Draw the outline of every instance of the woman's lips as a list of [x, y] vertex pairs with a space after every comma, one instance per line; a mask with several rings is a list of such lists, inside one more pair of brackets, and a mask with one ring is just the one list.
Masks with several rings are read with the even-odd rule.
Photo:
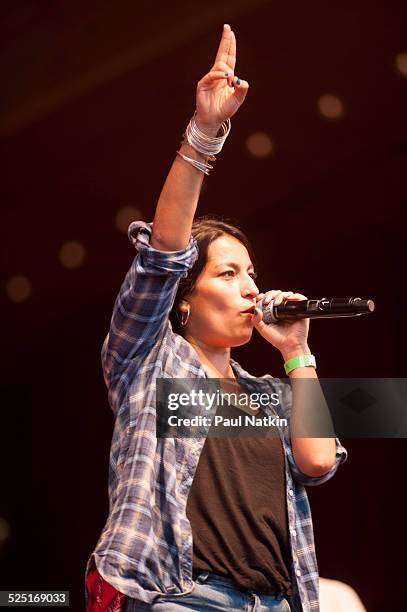
[[254, 318], [255, 312], [254, 308], [240, 313], [242, 316], [245, 316], [249, 318], [250, 319]]
[[248, 314], [253, 316], [255, 313], [255, 307], [253, 304], [253, 306], [242, 312], [241, 314]]

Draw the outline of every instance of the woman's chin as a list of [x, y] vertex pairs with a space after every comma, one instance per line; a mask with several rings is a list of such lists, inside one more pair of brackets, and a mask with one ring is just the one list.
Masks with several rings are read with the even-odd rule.
[[222, 330], [222, 334], [219, 330], [214, 330], [213, 334], [203, 334], [195, 337], [199, 337], [202, 344], [208, 346], [220, 348], [228, 348], [237, 347], [245, 344], [250, 341], [254, 328], [251, 326], [239, 330], [238, 334], [236, 330]]
[[232, 347], [236, 347], [241, 346], [249, 342], [252, 336], [253, 331], [252, 327], [251, 329], [246, 331], [244, 334], [240, 334], [240, 336], [234, 338], [232, 343], [229, 345]]

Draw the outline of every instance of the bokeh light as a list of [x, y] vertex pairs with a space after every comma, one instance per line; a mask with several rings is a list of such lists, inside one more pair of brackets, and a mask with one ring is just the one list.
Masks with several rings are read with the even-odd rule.
[[117, 229], [121, 232], [127, 234], [129, 224], [133, 221], [142, 220], [143, 218], [140, 210], [135, 207], [128, 206], [122, 208], [117, 212], [115, 221]]
[[344, 112], [344, 106], [342, 101], [336, 96], [332, 94], [326, 94], [319, 97], [317, 104], [318, 104], [318, 109], [321, 115], [328, 119], [333, 120], [339, 119], [343, 116]]
[[246, 146], [248, 150], [251, 155], [257, 158], [267, 158], [272, 154], [273, 150], [273, 144], [271, 139], [266, 133], [262, 132], [253, 132], [246, 140]]
[[8, 539], [10, 535], [10, 527], [8, 521], [2, 517], [0, 517], [0, 543], [1, 543]]
[[72, 269], [80, 267], [83, 263], [86, 255], [84, 246], [80, 242], [74, 241], [71, 241], [64, 243], [59, 252], [59, 259], [62, 265], [67, 268]]
[[12, 277], [7, 281], [6, 286], [6, 294], [10, 300], [16, 303], [21, 303], [27, 300], [31, 293], [31, 284], [27, 277], [21, 275], [17, 275]]
[[407, 77], [407, 53], [399, 53], [396, 57], [396, 61], [395, 59], [397, 69], [402, 76]]

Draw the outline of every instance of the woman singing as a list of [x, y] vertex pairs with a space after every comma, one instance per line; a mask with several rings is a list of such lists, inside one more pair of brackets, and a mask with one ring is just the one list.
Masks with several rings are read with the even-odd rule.
[[[249, 84], [235, 76], [236, 41], [229, 25], [225, 25], [214, 65], [197, 85], [196, 108], [162, 190], [152, 224], [133, 222], [128, 232], [137, 254], [119, 292], [102, 352], [103, 370], [115, 419], [109, 470], [109, 516], [87, 566], [86, 583], [87, 610], [179, 612], [186, 611], [318, 611], [318, 575], [310, 511], [304, 486], [321, 484], [331, 478], [347, 453], [336, 438], [291, 437], [289, 430], [273, 437], [233, 437], [157, 438], [156, 433], [156, 379], [228, 379], [249, 393], [280, 393], [281, 401], [275, 410], [295, 424], [305, 410], [294, 383], [298, 378], [316, 378], [315, 361], [307, 343], [309, 320], [303, 320], [265, 325], [259, 302], [305, 299], [301, 294], [272, 290], [260, 293], [255, 281], [254, 256], [247, 237], [235, 226], [212, 218], [194, 219], [202, 182], [227, 137], [231, 119], [245, 100]], [[267, 375], [256, 379], [231, 358], [231, 348], [250, 342], [254, 327], [271, 346], [280, 351], [291, 386]], [[264, 406], [263, 414], [272, 414], [272, 406]]]

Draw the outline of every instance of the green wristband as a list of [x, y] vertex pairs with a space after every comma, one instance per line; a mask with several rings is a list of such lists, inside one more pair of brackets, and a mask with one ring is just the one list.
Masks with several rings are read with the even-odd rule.
[[293, 370], [302, 367], [311, 366], [316, 367], [316, 360], [314, 355], [301, 355], [291, 359], [284, 363], [284, 368], [287, 375]]

